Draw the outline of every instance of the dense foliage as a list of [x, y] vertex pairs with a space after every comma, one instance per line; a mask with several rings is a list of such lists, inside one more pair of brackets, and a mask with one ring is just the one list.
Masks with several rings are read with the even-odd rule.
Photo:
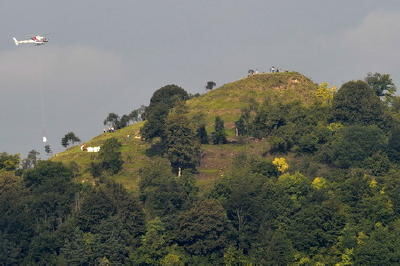
[[[74, 164], [67, 165], [50, 161], [37, 161], [33, 150], [31, 158], [19, 167], [20, 159], [18, 155], [0, 153], [0, 264], [11, 265], [27, 264], [84, 265], [372, 265], [397, 265], [400, 261], [400, 144], [400, 110], [393, 101], [382, 100], [369, 84], [362, 81], [352, 81], [345, 84], [333, 95], [324, 84], [315, 91], [322, 99], [307, 105], [299, 101], [283, 103], [268, 99], [258, 104], [252, 103], [242, 111], [235, 124], [240, 140], [225, 146], [226, 136], [224, 121], [216, 115], [211, 141], [215, 145], [207, 145], [208, 139], [204, 121], [192, 118], [182, 101], [186, 97], [180, 88], [168, 87], [157, 93], [146, 114], [147, 123], [151, 126], [152, 117], [161, 110], [163, 115], [153, 129], [163, 146], [163, 152], [154, 155], [141, 165], [136, 192], [127, 192], [122, 186], [111, 181], [118, 172], [124, 169], [121, 152], [123, 146], [116, 138], [111, 138], [102, 145], [101, 151], [94, 159], [90, 173], [108, 178], [95, 179], [94, 184], [81, 183]], [[208, 147], [223, 149], [228, 146], [238, 150], [224, 175], [219, 175], [208, 187], [200, 189], [201, 177], [195, 170], [201, 161], [201, 148]], [[256, 146], [263, 151], [256, 155], [249, 145]]]

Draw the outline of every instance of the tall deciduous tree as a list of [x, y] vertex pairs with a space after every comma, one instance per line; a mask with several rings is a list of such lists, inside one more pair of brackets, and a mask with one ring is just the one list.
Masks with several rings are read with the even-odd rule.
[[179, 102], [187, 100], [189, 96], [185, 90], [175, 85], [167, 85], [155, 91], [150, 101], [150, 105], [146, 109], [143, 115], [147, 121], [141, 129], [141, 134], [144, 139], [150, 140], [156, 137], [165, 138], [165, 123], [169, 110], [171, 109]]
[[370, 156], [385, 149], [386, 143], [386, 139], [384, 133], [376, 126], [351, 126], [343, 129], [336, 134], [335, 138], [325, 149], [328, 161], [339, 167], [346, 168], [353, 166], [360, 166], [361, 163]]
[[383, 105], [373, 89], [368, 86], [368, 84], [362, 81], [351, 81], [342, 85], [342, 86], [334, 97], [333, 102], [333, 110], [332, 112], [334, 120], [350, 124], [357, 123], [366, 125], [381, 122], [383, 117]]
[[222, 251], [227, 245], [228, 222], [223, 208], [219, 202], [214, 200], [205, 200], [195, 205], [194, 207], [184, 212], [179, 216], [178, 221], [177, 235], [176, 239], [179, 244], [183, 246], [188, 253], [192, 255], [209, 255], [213, 253], [222, 253]]
[[166, 153], [169, 159], [174, 170], [178, 171], [178, 169], [195, 169], [197, 164], [199, 163], [200, 147], [197, 139], [195, 130], [186, 115], [187, 112], [185, 106], [181, 106], [173, 113], [171, 113], [167, 120], [166, 125], [166, 142], [165, 140]]
[[102, 169], [105, 170], [109, 171], [113, 174], [115, 174], [119, 172], [122, 168], [123, 162], [120, 150], [121, 146], [121, 143], [115, 138], [109, 138], [103, 145], [99, 153], [99, 158], [101, 162]]
[[115, 129], [119, 129], [120, 127], [120, 120], [119, 115], [118, 115], [114, 113], [109, 113], [105, 120], [104, 120], [103, 124], [105, 125], [109, 125], [113, 127]]
[[70, 132], [66, 134], [61, 140], [61, 142], [62, 146], [66, 147], [70, 145], [70, 144], [74, 144], [81, 141], [73, 132]]
[[35, 167], [39, 159], [38, 157], [40, 153], [35, 150], [32, 150], [28, 153], [27, 158], [26, 158], [22, 160], [22, 169], [30, 169]]
[[372, 88], [373, 88], [377, 96], [390, 96], [395, 94], [396, 88], [389, 74], [374, 73], [368, 73], [366, 79], [365, 77], [365, 82]]
[[178, 211], [186, 209], [191, 203], [192, 193], [195, 188], [183, 180], [174, 176], [171, 171], [169, 162], [165, 159], [158, 158], [160, 159], [155, 159], [141, 169], [139, 186], [140, 198], [144, 203], [147, 213], [151, 216], [160, 216], [173, 215]]

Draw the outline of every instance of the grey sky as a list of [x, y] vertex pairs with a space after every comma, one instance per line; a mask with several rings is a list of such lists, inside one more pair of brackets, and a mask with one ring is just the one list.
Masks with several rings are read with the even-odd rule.
[[[219, 85], [241, 78], [251, 67], [265, 72], [272, 65], [301, 72], [318, 82], [326, 81], [338, 86], [346, 80], [363, 78], [367, 72], [381, 72], [390, 73], [399, 85], [400, 79], [400, 56], [398, 52], [400, 41], [400, 2], [396, 0], [338, 0], [334, 1], [312, 0], [271, 1], [267, 0], [175, 0], [143, 1], [129, 0], [107, 1], [103, 0], [65, 1], [43, 0], [0, 0], [0, 125], [0, 151], [25, 154], [33, 148], [43, 153], [42, 135], [46, 135], [54, 151], [61, 151], [60, 139], [67, 131], [73, 131], [84, 141], [102, 132], [102, 122], [109, 112], [127, 113], [148, 101], [154, 91], [164, 85], [173, 83], [181, 86], [190, 92], [204, 92], [205, 81], [214, 80]], [[20, 39], [36, 33], [49, 35], [50, 42], [45, 47], [14, 46], [11, 37]], [[43, 90], [45, 107], [44, 111], [45, 119], [41, 119], [41, 90]]]

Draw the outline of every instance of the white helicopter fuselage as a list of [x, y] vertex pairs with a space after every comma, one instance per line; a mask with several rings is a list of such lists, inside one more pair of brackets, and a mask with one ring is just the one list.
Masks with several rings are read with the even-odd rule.
[[44, 37], [38, 35], [36, 36], [35, 36], [30, 39], [26, 40], [22, 40], [18, 41], [15, 37], [13, 39], [15, 43], [16, 47], [17, 46], [20, 44], [27, 44], [42, 45], [48, 42], [48, 40]]

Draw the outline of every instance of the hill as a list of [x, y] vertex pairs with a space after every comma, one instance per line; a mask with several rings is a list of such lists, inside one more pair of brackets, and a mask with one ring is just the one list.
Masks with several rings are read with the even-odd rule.
[[[213, 130], [215, 116], [220, 116], [224, 120], [228, 135], [234, 141], [234, 122], [239, 118], [241, 109], [246, 107], [255, 102], [261, 103], [268, 98], [274, 102], [288, 103], [293, 102], [300, 102], [304, 105], [310, 105], [317, 100], [315, 92], [317, 85], [308, 78], [296, 72], [284, 72], [280, 73], [272, 73], [256, 74], [225, 85], [187, 101], [189, 116], [193, 117], [203, 113], [208, 133]], [[129, 191], [136, 191], [139, 177], [139, 171], [145, 162], [151, 160], [146, 154], [146, 150], [151, 146], [139, 138], [139, 131], [144, 122], [140, 122], [129, 126], [112, 133], [104, 133], [84, 143], [88, 146], [98, 146], [103, 144], [105, 140], [113, 137], [118, 139], [122, 145], [122, 156], [124, 161], [123, 170], [119, 173], [111, 177], [114, 181], [123, 184]], [[202, 156], [197, 179], [199, 187], [210, 187], [219, 176], [223, 176], [235, 156], [242, 151], [260, 155], [264, 153], [269, 144], [265, 141], [252, 141], [242, 144], [212, 145], [202, 145]], [[83, 152], [78, 145], [56, 155], [51, 160], [67, 163], [77, 162], [79, 171], [78, 182], [94, 182], [88, 169], [97, 154]]]
[[[147, 121], [128, 126], [111, 133], [104, 133], [87, 142], [87, 146], [101, 146], [100, 153], [87, 153], [78, 146], [72, 147], [48, 160], [39, 162], [33, 167], [18, 168], [19, 155], [0, 154], [0, 216], [1, 233], [0, 244], [6, 252], [0, 252], [0, 259], [6, 265], [35, 264], [73, 265], [77, 264], [185, 265], [396, 265], [400, 260], [400, 180], [400, 126], [396, 118], [400, 113], [398, 96], [385, 101], [369, 83], [361, 81], [349, 81], [336, 90], [324, 84], [317, 85], [298, 73], [256, 74], [181, 103], [189, 95], [177, 85], [164, 86], [155, 92], [145, 113]], [[212, 128], [217, 114], [224, 119], [230, 132], [227, 143], [220, 118], [214, 133]], [[209, 140], [216, 144], [199, 145], [199, 140], [205, 143]], [[204, 124], [210, 129], [206, 140]], [[153, 143], [142, 141], [140, 133]], [[114, 119], [115, 125], [121, 125], [119, 119]], [[234, 136], [234, 123], [239, 136]], [[184, 169], [182, 176], [174, 174]]]
[[252, 75], [231, 83], [226, 84], [199, 97], [191, 99], [187, 102], [190, 114], [193, 116], [200, 113], [204, 114], [207, 125], [207, 129], [211, 131], [214, 121], [216, 115], [220, 116], [224, 121], [229, 135], [234, 135], [234, 123], [238, 118], [240, 114], [240, 110], [255, 102], [262, 103], [267, 97], [274, 102], [286, 103], [299, 101], [306, 105], [314, 103], [317, 99], [315, 93], [317, 85], [308, 78], [296, 72], [281, 72], [279, 73], [265, 73]]

